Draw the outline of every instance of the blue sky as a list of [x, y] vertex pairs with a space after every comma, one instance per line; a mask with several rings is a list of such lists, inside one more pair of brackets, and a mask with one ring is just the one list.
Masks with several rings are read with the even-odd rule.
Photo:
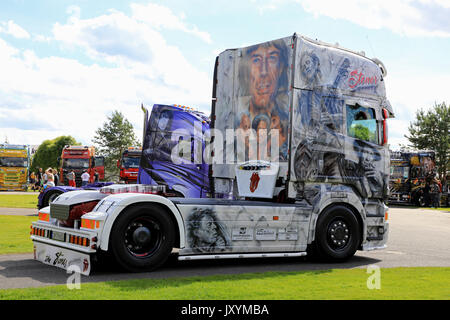
[[436, 102], [450, 103], [450, 58], [450, 0], [351, 0], [343, 1], [321, 0], [167, 0], [163, 1], [85, 0], [1, 0], [0, 6], [0, 140], [16, 144], [39, 144], [44, 140], [63, 135], [71, 135], [84, 144], [90, 144], [96, 129], [100, 127], [113, 110], [119, 110], [133, 123], [137, 136], [141, 138], [142, 122], [141, 102], [148, 107], [155, 103], [180, 104], [193, 106], [209, 114], [214, 58], [225, 49], [245, 46], [288, 36], [296, 33], [357, 51], [364, 51], [368, 57], [378, 57], [388, 69], [386, 80], [387, 96], [394, 108], [396, 118], [390, 121], [390, 143], [394, 149], [407, 142], [403, 136], [418, 109], [429, 109]]

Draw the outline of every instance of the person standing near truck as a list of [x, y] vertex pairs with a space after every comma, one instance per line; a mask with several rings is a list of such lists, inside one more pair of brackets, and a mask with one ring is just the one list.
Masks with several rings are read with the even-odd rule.
[[69, 186], [74, 187], [76, 187], [75, 176], [75, 174], [73, 170], [71, 170], [66, 176], [69, 183]]
[[435, 179], [434, 179], [431, 184], [431, 188], [430, 192], [431, 196], [431, 206], [435, 208], [438, 208], [440, 205], [440, 187], [437, 180]]
[[84, 186], [88, 184], [90, 177], [89, 172], [88, 174], [86, 170], [84, 170], [83, 174], [81, 176], [82, 182], [82, 186]]
[[52, 168], [48, 168], [45, 173], [47, 178], [46, 181], [45, 186], [44, 184], [44, 189], [49, 187], [53, 187], [55, 186], [54, 179], [53, 170]]

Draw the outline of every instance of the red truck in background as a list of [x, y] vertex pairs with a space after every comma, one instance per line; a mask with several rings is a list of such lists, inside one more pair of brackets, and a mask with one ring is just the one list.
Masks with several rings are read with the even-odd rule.
[[120, 181], [123, 181], [128, 184], [131, 183], [136, 183], [137, 181], [138, 174], [140, 162], [140, 158], [142, 153], [142, 148], [138, 147], [128, 147], [122, 154], [121, 158], [117, 162], [117, 166], [120, 170]]
[[66, 145], [63, 149], [61, 154], [60, 183], [64, 185], [68, 185], [67, 175], [72, 169], [75, 174], [76, 187], [81, 187], [81, 176], [85, 170], [89, 173], [90, 177], [89, 183], [91, 183], [97, 180], [104, 180], [105, 171], [104, 166], [104, 157], [95, 157], [95, 148], [92, 146], [76, 146]]

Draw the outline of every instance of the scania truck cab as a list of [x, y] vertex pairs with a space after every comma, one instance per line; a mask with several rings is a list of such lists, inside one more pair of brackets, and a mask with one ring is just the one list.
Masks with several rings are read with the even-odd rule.
[[68, 185], [67, 174], [73, 170], [75, 174], [75, 180], [77, 188], [81, 186], [81, 176], [85, 170], [88, 172], [90, 176], [89, 182], [92, 183], [98, 180], [104, 180], [104, 157], [95, 155], [95, 148], [91, 146], [66, 145], [63, 149], [60, 159], [61, 160], [60, 177], [60, 183], [64, 185]]
[[123, 151], [121, 158], [117, 162], [117, 166], [120, 170], [119, 177], [120, 175], [120, 181], [123, 181], [125, 183], [136, 183], [138, 175], [139, 167], [140, 160], [142, 152], [142, 148], [138, 147], [129, 147]]
[[[178, 260], [272, 257], [292, 257], [315, 255], [327, 260], [343, 261], [352, 257], [357, 250], [385, 249], [389, 233], [388, 212], [389, 160], [387, 120], [394, 115], [385, 93], [386, 68], [380, 60], [367, 58], [363, 54], [294, 34], [288, 37], [247, 47], [223, 51], [216, 59], [213, 82], [210, 131], [200, 139], [205, 142], [204, 159], [209, 165], [210, 194], [208, 198], [172, 197], [167, 185], [151, 186], [145, 184], [108, 186], [96, 191], [77, 191], [64, 194], [39, 212], [40, 220], [31, 225], [36, 260], [66, 269], [70, 265], [77, 266], [82, 274], [90, 274], [92, 263], [100, 252], [110, 252], [118, 264], [129, 271], [149, 271], [161, 266], [174, 248], [178, 248]], [[180, 165], [172, 168], [170, 174], [183, 174], [182, 163], [195, 164], [192, 147], [180, 121], [181, 129], [171, 134], [168, 145], [160, 148], [171, 161]], [[156, 138], [159, 125], [165, 129], [171, 117], [160, 113], [158, 121], [147, 134]]]

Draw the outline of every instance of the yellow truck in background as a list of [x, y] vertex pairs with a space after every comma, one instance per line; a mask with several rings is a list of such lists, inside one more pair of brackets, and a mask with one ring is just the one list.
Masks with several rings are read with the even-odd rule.
[[26, 145], [22, 145], [0, 144], [0, 191], [7, 191], [12, 190], [23, 191], [27, 191], [27, 185], [29, 165], [29, 157], [28, 148]]

